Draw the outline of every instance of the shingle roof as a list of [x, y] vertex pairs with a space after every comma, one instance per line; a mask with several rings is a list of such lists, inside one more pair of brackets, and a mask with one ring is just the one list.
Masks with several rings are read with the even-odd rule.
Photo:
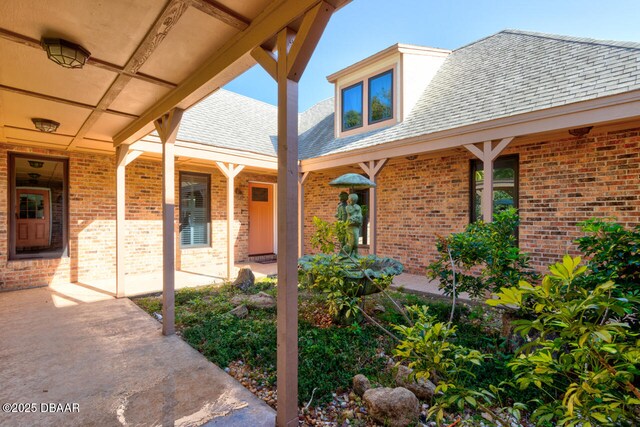
[[[512, 30], [505, 30], [453, 51], [447, 58], [405, 121], [390, 127], [339, 139], [301, 138], [300, 158], [310, 158], [384, 143], [494, 119], [640, 89], [640, 43], [605, 41]], [[312, 129], [309, 134], [333, 135], [333, 120], [322, 120], [317, 126], [331, 125], [331, 131]]]
[[177, 138], [181, 140], [191, 141], [213, 146], [227, 148], [268, 155], [276, 156], [277, 139], [277, 107], [251, 98], [221, 89], [185, 112], [180, 125]]
[[[322, 101], [299, 115], [300, 159], [306, 159], [371, 146], [491, 120], [640, 89], [640, 43], [607, 41], [512, 30], [505, 30], [454, 50], [444, 62], [404, 122], [389, 127], [338, 139], [334, 138], [334, 105], [333, 98]], [[275, 156], [277, 148], [277, 107], [221, 89], [185, 113], [177, 138], [217, 146]]]

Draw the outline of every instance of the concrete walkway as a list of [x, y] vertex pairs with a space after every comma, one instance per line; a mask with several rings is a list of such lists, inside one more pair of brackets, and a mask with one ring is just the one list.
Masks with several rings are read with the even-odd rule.
[[[146, 274], [127, 275], [125, 278], [125, 296], [130, 297], [162, 292], [162, 271]], [[178, 289], [215, 284], [222, 284], [226, 279], [220, 271], [213, 269], [201, 269], [197, 271], [176, 271], [176, 283], [175, 288]], [[95, 291], [110, 296], [116, 296], [116, 288], [115, 277], [107, 277], [109, 278], [79, 282], [77, 285], [86, 289]], [[242, 263], [235, 266], [236, 272], [242, 267], [250, 267], [257, 279], [264, 278], [277, 272], [277, 264]]]
[[[35, 413], [0, 413], [0, 426], [148, 426], [165, 425], [186, 426], [209, 425], [232, 426], [274, 426], [275, 412], [223, 371], [206, 359], [177, 336], [162, 337], [160, 324], [127, 299], [116, 300], [102, 292], [75, 285], [63, 285], [53, 287], [0, 293], [0, 403], [34, 403]], [[51, 413], [50, 409], [69, 409], [62, 413]]]
[[[422, 295], [429, 295], [449, 299], [450, 297], [445, 296], [439, 288], [439, 284], [438, 280], [431, 280], [425, 276], [403, 273], [395, 277], [391, 286], [396, 289], [402, 291]], [[458, 296], [459, 299], [466, 300], [471, 300], [470, 296], [466, 293], [463, 293]]]

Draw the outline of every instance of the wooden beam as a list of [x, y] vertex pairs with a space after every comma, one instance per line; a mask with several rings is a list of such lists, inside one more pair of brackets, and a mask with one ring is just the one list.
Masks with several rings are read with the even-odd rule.
[[298, 82], [303, 74], [309, 60], [319, 41], [330, 18], [335, 10], [333, 6], [321, 0], [321, 2], [305, 14], [297, 34], [289, 52], [288, 65], [288, 77], [292, 80]]
[[162, 155], [163, 184], [162, 186], [163, 216], [163, 291], [162, 295], [163, 301], [162, 311], [163, 321], [163, 335], [171, 335], [175, 333], [175, 230], [174, 222], [175, 212], [175, 165], [174, 146], [180, 123], [184, 110], [173, 109], [154, 122], [157, 131], [162, 141], [163, 150]]
[[238, 165], [231, 163], [216, 162], [217, 166], [227, 179], [227, 279], [230, 280], [234, 277], [235, 269], [235, 259], [234, 246], [235, 238], [233, 230], [234, 216], [234, 200], [235, 196], [234, 185], [234, 178], [244, 169], [244, 165]]
[[277, 79], [278, 89], [278, 190], [277, 199], [278, 221], [278, 259], [277, 326], [277, 382], [278, 402], [276, 422], [278, 427], [292, 427], [298, 425], [298, 324], [297, 290], [298, 220], [298, 83], [288, 78], [288, 70], [287, 53], [289, 48], [290, 32], [285, 28], [278, 35], [277, 41], [278, 55]]
[[[6, 91], [26, 96], [33, 97], [45, 100], [64, 104], [93, 111], [97, 111], [97, 107], [95, 106], [57, 97], [8, 86], [0, 84], [0, 91]], [[119, 111], [107, 109], [103, 112], [123, 117], [134, 119], [138, 117], [137, 115]]]
[[[369, 230], [370, 232], [368, 237], [369, 249], [370, 254], [377, 254], [377, 192], [375, 187], [369, 188]], [[366, 163], [359, 163], [360, 166], [368, 176], [370, 180], [376, 183], [377, 176], [387, 162], [388, 159], [384, 159], [376, 160], [372, 160]]]
[[279, 0], [272, 3], [257, 17], [253, 21], [246, 30], [233, 37], [220, 48], [216, 52], [210, 59], [203, 64], [177, 87], [166, 95], [134, 121], [119, 132], [114, 139], [114, 146], [127, 142], [133, 142], [141, 137], [140, 133], [148, 123], [152, 121], [181, 102], [188, 96], [202, 87], [256, 47], [263, 44], [272, 37], [277, 30], [283, 28], [317, 4], [320, 0]]
[[249, 25], [248, 21], [211, 0], [191, 0], [191, 6], [241, 31], [245, 30]]
[[129, 149], [128, 145], [121, 145], [116, 150], [116, 249], [116, 298], [121, 298], [125, 297], [125, 263], [127, 258], [126, 253], [126, 207], [125, 203], [126, 197], [126, 159]]
[[[175, 88], [177, 85], [158, 78], [139, 73], [133, 73], [125, 71], [124, 68], [93, 57], [89, 57], [86, 63], [86, 65], [102, 69], [119, 74], [123, 74], [142, 81], [171, 89]], [[0, 28], [0, 38], [8, 40], [39, 50], [43, 50], [40, 41], [5, 29]]]
[[298, 209], [299, 213], [298, 232], [298, 258], [304, 256], [304, 222], [305, 218], [304, 205], [304, 184], [309, 175], [309, 172], [305, 172], [303, 173], [298, 173]]
[[277, 61], [273, 53], [259, 46], [251, 50], [251, 55], [274, 80], [277, 80]]
[[467, 144], [463, 146], [483, 162], [483, 186], [481, 200], [482, 213], [484, 222], [491, 222], [493, 219], [493, 179], [494, 161], [499, 155], [515, 137], [503, 138], [494, 148], [492, 141], [484, 141], [482, 150], [474, 144]]
[[[189, 6], [189, 0], [170, 0], [165, 8], [145, 37], [124, 66], [124, 70], [130, 73], [135, 74], [164, 39]], [[85, 121], [72, 141], [69, 145], [67, 149], [71, 149], [81, 141], [86, 133], [90, 130], [101, 115], [112, 103], [124, 89], [132, 78], [126, 75], [120, 74], [115, 80], [103, 96], [94, 110]]]
[[125, 165], [129, 165], [131, 163], [141, 155], [145, 152], [137, 150], [136, 150], [129, 150], [125, 160]]

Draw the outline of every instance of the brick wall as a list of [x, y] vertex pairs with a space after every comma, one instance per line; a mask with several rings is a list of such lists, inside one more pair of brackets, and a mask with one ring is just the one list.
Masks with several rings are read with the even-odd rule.
[[[545, 271], [548, 264], [557, 261], [566, 252], [577, 253], [573, 240], [581, 235], [575, 223], [594, 216], [601, 217], [613, 216], [628, 227], [640, 223], [640, 143], [639, 128], [609, 133], [597, 133], [581, 139], [571, 137], [550, 141], [514, 143], [503, 154], [519, 154], [520, 182], [520, 248], [531, 255], [532, 264], [540, 271]], [[406, 272], [423, 275], [426, 265], [435, 259], [435, 236], [462, 231], [469, 221], [469, 179], [471, 154], [462, 149], [434, 155], [422, 155], [412, 160], [404, 158], [390, 159], [378, 176], [378, 255], [397, 258], [404, 263]], [[311, 219], [315, 214], [325, 220], [333, 220], [339, 191], [328, 186], [328, 182], [346, 171], [333, 171], [312, 172], [305, 184], [305, 252], [312, 253], [308, 240], [313, 230]]]
[[[115, 173], [113, 156], [108, 156], [40, 149], [0, 144], [0, 185], [8, 189], [8, 151], [69, 158], [69, 248], [70, 256], [56, 259], [8, 261], [8, 195], [6, 190], [0, 193], [0, 290], [17, 289], [66, 282], [89, 282], [93, 280], [115, 277]], [[126, 238], [127, 260], [124, 271], [128, 274], [157, 272], [162, 264], [161, 163], [138, 159], [126, 167]], [[208, 171], [211, 181], [211, 217], [212, 247], [181, 250], [180, 261], [183, 270], [226, 275], [226, 179], [215, 167]], [[248, 181], [275, 182], [275, 176], [252, 173], [242, 173], [236, 177], [234, 225], [236, 262], [246, 261], [248, 255]], [[176, 170], [176, 200], [178, 200], [179, 170], [191, 171], [187, 167]], [[179, 220], [177, 208], [175, 220]]]

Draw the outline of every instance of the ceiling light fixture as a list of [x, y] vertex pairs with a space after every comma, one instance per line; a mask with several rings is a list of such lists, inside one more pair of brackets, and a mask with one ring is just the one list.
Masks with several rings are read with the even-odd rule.
[[41, 177], [41, 174], [37, 173], [28, 173], [28, 176], [31, 178], [36, 180]]
[[43, 161], [29, 160], [28, 161], [29, 165], [34, 168], [42, 168], [44, 164], [44, 162]]
[[90, 52], [81, 46], [63, 39], [51, 38], [44, 38], [41, 42], [42, 46], [47, 53], [49, 59], [63, 67], [68, 68], [82, 68], [86, 62], [90, 55]]
[[60, 125], [60, 123], [52, 120], [41, 118], [32, 118], [32, 121], [35, 127], [40, 131], [50, 133], [55, 132]]
[[568, 130], [569, 134], [576, 137], [581, 138], [585, 136], [592, 130], [593, 126], [590, 126], [586, 127], [570, 129]]

